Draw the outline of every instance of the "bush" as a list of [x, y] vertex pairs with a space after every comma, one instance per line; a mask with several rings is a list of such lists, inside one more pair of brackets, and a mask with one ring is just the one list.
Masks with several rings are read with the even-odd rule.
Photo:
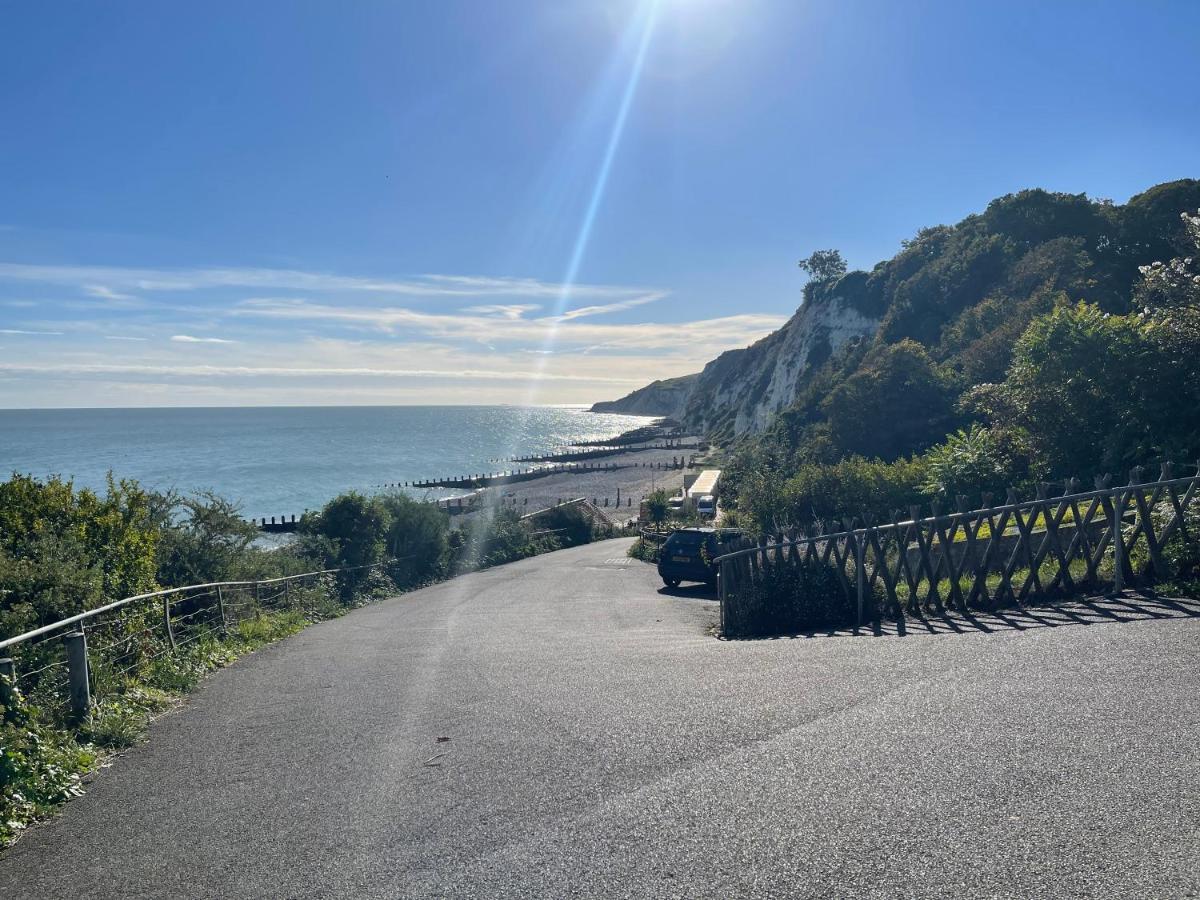
[[974, 502], [982, 504], [981, 495], [986, 492], [993, 494], [997, 502], [1003, 502], [1008, 487], [1024, 486], [1029, 474], [1028, 460], [1015, 459], [1014, 454], [994, 430], [976, 423], [949, 436], [945, 442], [930, 449], [923, 457], [924, 475], [923, 491], [927, 494], [950, 502], [960, 495], [968, 496]]
[[15, 634], [65, 618], [114, 599], [155, 589], [156, 549], [161, 535], [150, 495], [133, 482], [110, 480], [104, 497], [88, 490], [75, 490], [73, 483], [56, 477], [42, 481], [29, 476], [17, 475], [0, 484], [0, 634]]
[[538, 516], [537, 521], [538, 530], [555, 532], [552, 538], [559, 547], [573, 546], [590, 542], [594, 536], [593, 524], [590, 516], [577, 505], [555, 507]]
[[1195, 412], [1200, 400], [1193, 361], [1200, 355], [1200, 342], [1189, 342], [1162, 323], [1144, 321], [1138, 317], [1111, 315], [1081, 302], [1035, 319], [1017, 343], [1005, 382], [997, 386], [982, 386], [974, 392], [974, 404], [1001, 428], [1018, 429], [1038, 460], [1055, 476], [1086, 475], [1126, 471], [1131, 465], [1150, 459], [1175, 456], [1190, 458], [1200, 447], [1200, 430]]
[[24, 698], [6, 678], [0, 677], [0, 847], [12, 840], [24, 826], [56, 805], [82, 793], [81, 778], [96, 762], [95, 754], [87, 746], [81, 746], [67, 733], [40, 722], [36, 710], [26, 705]]
[[833, 628], [853, 624], [858, 606], [847, 597], [835, 567], [813, 559], [801, 565], [777, 565], [763, 567], [746, 587], [738, 589], [727, 597], [725, 625], [727, 637], [758, 637], [802, 632], [822, 628]]
[[434, 504], [420, 502], [400, 493], [385, 494], [381, 499], [382, 506], [387, 515], [386, 545], [389, 557], [400, 561], [392, 571], [392, 577], [398, 587], [409, 587], [435, 580], [445, 575], [449, 561], [449, 516]]
[[891, 463], [852, 457], [834, 464], [811, 463], [802, 465], [786, 480], [769, 472], [752, 473], [743, 476], [738, 499], [738, 524], [761, 533], [776, 533], [792, 527], [808, 527], [815, 522], [860, 516], [874, 522], [888, 521], [895, 510], [903, 510], [922, 499], [920, 488], [926, 477], [924, 462], [918, 458], [897, 460]]
[[629, 557], [653, 564], [657, 564], [661, 558], [662, 543], [642, 539], [638, 539], [631, 546], [627, 552]]

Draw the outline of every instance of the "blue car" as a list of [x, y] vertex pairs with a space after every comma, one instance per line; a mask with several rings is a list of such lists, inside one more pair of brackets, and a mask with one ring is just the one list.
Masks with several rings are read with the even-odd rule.
[[740, 533], [735, 530], [697, 527], [677, 530], [668, 537], [661, 550], [658, 565], [658, 572], [667, 586], [675, 588], [683, 581], [703, 582], [712, 585], [716, 583], [717, 569], [711, 562], [723, 552], [723, 542]]

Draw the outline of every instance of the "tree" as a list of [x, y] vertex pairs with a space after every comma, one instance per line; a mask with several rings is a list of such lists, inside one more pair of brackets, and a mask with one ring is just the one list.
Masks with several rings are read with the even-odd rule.
[[800, 268], [809, 274], [811, 280], [819, 283], [835, 281], [847, 273], [847, 264], [838, 250], [833, 249], [815, 251], [808, 257], [801, 259], [798, 264]]
[[370, 565], [384, 560], [387, 552], [387, 537], [391, 520], [389, 511], [379, 497], [368, 497], [356, 492], [348, 492], [333, 499], [314, 517], [306, 517], [305, 530], [325, 540], [326, 564], [332, 567], [354, 567]]
[[646, 499], [647, 512], [651, 522], [656, 525], [665, 522], [669, 515], [669, 495], [667, 491], [661, 488], [652, 492]]
[[1141, 278], [1135, 290], [1135, 305], [1141, 308], [1144, 315], [1158, 318], [1170, 327], [1188, 332], [1193, 336], [1200, 336], [1200, 209], [1196, 215], [1181, 214], [1185, 235], [1185, 256], [1174, 258], [1166, 262], [1159, 261], [1139, 268]]
[[954, 387], [933, 362], [924, 348], [912, 340], [905, 340], [884, 349], [829, 394], [821, 407], [829, 422], [832, 440], [840, 452], [890, 460], [922, 450], [941, 439], [956, 422]]
[[400, 493], [392, 493], [379, 498], [388, 519], [386, 542], [389, 557], [399, 561], [394, 576], [401, 586], [420, 583], [444, 574], [449, 558], [449, 516], [435, 504], [420, 502]]
[[1121, 472], [1131, 466], [1166, 456], [1192, 456], [1200, 447], [1200, 427], [1195, 410], [1200, 407], [1200, 388], [1194, 376], [1197, 345], [1188, 353], [1180, 353], [1168, 326], [1136, 316], [1112, 316], [1087, 303], [1059, 308], [1035, 320], [1016, 344], [1012, 365], [1003, 384], [975, 391], [973, 401], [999, 429], [1018, 429], [1035, 457], [1057, 476]]
[[155, 558], [161, 531], [155, 518], [152, 496], [135, 482], [109, 478], [107, 492], [102, 496], [86, 489], [76, 490], [72, 482], [53, 477], [44, 481], [25, 475], [16, 475], [0, 485], [0, 635], [9, 636], [116, 600], [155, 589]]
[[163, 496], [163, 506], [170, 520], [164, 523], [158, 555], [158, 580], [163, 585], [178, 586], [236, 579], [247, 574], [239, 568], [246, 563], [248, 550], [259, 534], [254, 525], [243, 518], [239, 505], [224, 499], [211, 492], [201, 492], [191, 497]]

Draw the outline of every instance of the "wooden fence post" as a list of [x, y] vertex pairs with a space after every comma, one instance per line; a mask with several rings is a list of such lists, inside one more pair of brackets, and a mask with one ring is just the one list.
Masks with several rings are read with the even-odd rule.
[[719, 624], [722, 637], [727, 636], [726, 631], [727, 578], [725, 576], [727, 561], [723, 561], [718, 565], [717, 580], [717, 589], [719, 601]]
[[1123, 531], [1121, 523], [1125, 500], [1123, 492], [1118, 488], [1111, 496], [1115, 501], [1112, 505], [1113, 512], [1111, 526], [1111, 533], [1114, 551], [1114, 563], [1113, 592], [1119, 594], [1124, 590], [1125, 549], [1123, 542]]
[[177, 650], [177, 645], [171, 621], [170, 614], [171, 594], [167, 594], [163, 596], [163, 613], [164, 627], [169, 644], [172, 651]]
[[82, 630], [66, 634], [63, 638], [66, 650], [68, 669], [70, 707], [73, 717], [82, 718], [89, 713], [91, 705], [86, 636]]
[[217, 602], [221, 623], [220, 628], [223, 636], [227, 636], [228, 632], [228, 626], [222, 586], [218, 584], [217, 589]]
[[861, 532], [854, 530], [853, 535], [855, 555], [857, 598], [857, 611], [856, 630], [862, 627], [863, 621], [863, 611], [865, 599], [865, 580], [863, 544]]

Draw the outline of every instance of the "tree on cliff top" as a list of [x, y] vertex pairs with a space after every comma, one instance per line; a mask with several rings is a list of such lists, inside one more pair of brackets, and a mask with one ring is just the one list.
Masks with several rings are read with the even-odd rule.
[[812, 281], [821, 283], [834, 281], [846, 274], [848, 266], [846, 262], [838, 250], [833, 249], [815, 251], [808, 257], [801, 259], [798, 264], [801, 269], [808, 273]]

